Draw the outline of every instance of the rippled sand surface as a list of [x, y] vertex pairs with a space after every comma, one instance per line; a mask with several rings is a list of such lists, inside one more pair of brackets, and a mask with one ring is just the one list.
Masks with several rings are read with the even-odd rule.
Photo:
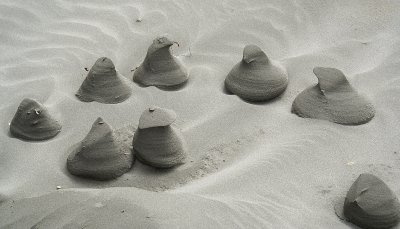
[[[348, 228], [352, 226], [337, 219], [333, 209], [334, 203], [361, 173], [372, 173], [384, 180], [399, 197], [400, 191], [400, 5], [398, 1], [351, 0], [347, 1], [279, 0], [224, 0], [220, 1], [202, 0], [139, 1], [117, 0], [44, 0], [40, 1], [6, 0], [0, 2], [0, 203], [0, 228], [324, 228]], [[136, 162], [130, 171], [114, 181], [101, 182], [73, 177], [66, 171], [66, 159], [76, 144], [84, 138], [96, 117], [102, 117], [117, 130], [118, 137], [129, 143], [137, 126], [141, 113], [151, 105], [172, 109], [179, 115], [175, 124], [181, 128], [188, 145], [188, 163], [174, 170], [164, 171], [155, 170]], [[292, 102], [299, 93], [318, 81], [311, 70], [317, 66], [334, 67], [344, 72], [351, 84], [374, 104], [377, 114], [369, 123], [358, 126], [343, 126], [325, 121], [301, 118], [291, 113]], [[248, 44], [256, 44], [272, 59], [280, 62], [288, 71], [289, 85], [284, 94], [268, 103], [249, 103], [224, 91], [224, 79], [234, 65], [241, 60], [243, 48]], [[140, 87], [131, 81], [134, 69], [141, 64], [153, 39], [166, 34], [179, 43], [171, 49], [189, 71], [189, 81], [182, 89], [169, 91], [151, 87]], [[132, 96], [120, 104], [83, 103], [74, 96], [93, 63], [101, 56], [110, 57], [117, 70], [132, 83]], [[41, 142], [27, 142], [9, 136], [9, 124], [19, 104], [25, 98], [33, 98], [43, 103], [63, 126], [56, 138]]]

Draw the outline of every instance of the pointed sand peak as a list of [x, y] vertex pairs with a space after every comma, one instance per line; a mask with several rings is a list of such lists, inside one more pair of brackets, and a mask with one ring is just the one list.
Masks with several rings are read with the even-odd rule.
[[92, 145], [96, 144], [100, 141], [106, 141], [108, 142], [113, 141], [113, 131], [110, 125], [104, 122], [104, 120], [100, 117], [99, 116], [93, 124], [89, 132], [85, 138], [82, 142], [82, 146], [86, 147], [90, 147], [90, 145]]
[[33, 108], [34, 109], [40, 109], [44, 110], [44, 106], [40, 103], [37, 101], [33, 99], [28, 98], [24, 98], [20, 104], [18, 108], [20, 110], [28, 110]]
[[177, 42], [172, 41], [168, 38], [164, 36], [160, 37], [157, 37], [157, 38], [153, 40], [153, 42], [149, 48], [148, 50], [148, 54], [151, 54], [156, 51], [160, 49], [167, 48], [169, 51], [169, 47], [175, 43]]
[[155, 127], [161, 127], [170, 125], [175, 121], [177, 117], [176, 113], [172, 110], [167, 109], [154, 106], [153, 106], [148, 109], [145, 110], [142, 114], [139, 120], [139, 128], [142, 129], [150, 128]]
[[318, 80], [318, 84], [321, 90], [329, 92], [330, 91], [334, 91], [343, 86], [350, 86], [350, 85], [346, 77], [343, 72], [335, 68], [323, 67], [315, 67], [313, 70], [314, 74], [317, 76]]
[[108, 73], [110, 77], [111, 76], [116, 76], [116, 71], [115, 66], [111, 59], [110, 59], [106, 57], [100, 57], [102, 58], [98, 58], [93, 66], [92, 65], [91, 71], [97, 73], [104, 73], [102, 74]]
[[263, 52], [261, 48], [255, 45], [246, 45], [243, 51], [243, 61], [248, 64], [252, 63], [253, 62], [268, 63], [269, 61], [267, 55]]

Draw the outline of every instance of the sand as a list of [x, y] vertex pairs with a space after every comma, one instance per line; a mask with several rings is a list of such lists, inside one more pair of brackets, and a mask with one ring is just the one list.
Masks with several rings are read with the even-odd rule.
[[[400, 193], [400, 128], [400, 64], [399, 27], [400, 13], [398, 1], [383, 1], [363, 0], [335, 1], [292, 0], [288, 1], [243, 1], [239, 0], [217, 1], [161, 1], [95, 0], [26, 1], [1, 1], [0, 114], [0, 200], [0, 228], [63, 228], [237, 228], [356, 228], [337, 217], [333, 208], [338, 197], [344, 196], [358, 176], [363, 173], [374, 174], [385, 182], [398, 197]], [[159, 171], [136, 160], [131, 170], [116, 179], [108, 181], [95, 181], [70, 175], [66, 167], [66, 161], [74, 146], [86, 136], [94, 120], [100, 116], [114, 129], [117, 137], [131, 143], [143, 111], [152, 105], [174, 110], [178, 117], [175, 121], [187, 143], [187, 163], [172, 170]], [[370, 122], [355, 126], [340, 125], [325, 120], [301, 118], [291, 112], [292, 103], [299, 93], [319, 82], [311, 70], [318, 66], [333, 67], [342, 71], [351, 85], [374, 104], [376, 114]], [[249, 103], [224, 91], [224, 80], [231, 69], [241, 58], [246, 44], [255, 44], [287, 71], [289, 83], [285, 92], [277, 98], [265, 103]], [[141, 65], [154, 38], [165, 35], [180, 44], [171, 46], [171, 52], [188, 71], [189, 81], [179, 90], [160, 90], [154, 86], [142, 87], [132, 81], [135, 68]], [[130, 97], [121, 103], [111, 104], [79, 101], [75, 95], [95, 61], [102, 56], [110, 58], [121, 75], [126, 77], [132, 88]], [[62, 126], [62, 131], [54, 138], [33, 143], [9, 137], [9, 124], [23, 98], [34, 98], [42, 103]]]

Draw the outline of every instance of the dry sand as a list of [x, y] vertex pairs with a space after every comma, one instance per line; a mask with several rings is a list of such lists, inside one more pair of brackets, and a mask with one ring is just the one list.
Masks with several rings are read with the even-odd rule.
[[[1, 23], [0, 48], [0, 130], [0, 228], [137, 228], [353, 228], [351, 224], [339, 220], [333, 209], [335, 201], [346, 194], [347, 190], [361, 173], [371, 173], [381, 178], [400, 197], [400, 32], [400, 1], [351, 0], [343, 1], [288, 0], [167, 1], [91, 0], [48, 0], [38, 1], [0, 1]], [[117, 130], [114, 134], [123, 141], [131, 142], [141, 114], [150, 104], [173, 110], [179, 115], [176, 123], [181, 129], [188, 146], [187, 163], [172, 170], [160, 171], [136, 161], [130, 171], [112, 181], [95, 181], [70, 175], [66, 168], [67, 158], [76, 143], [82, 141], [96, 117], [101, 117]], [[292, 102], [300, 92], [318, 82], [312, 70], [317, 66], [329, 66], [342, 70], [353, 87], [371, 101], [376, 110], [375, 117], [368, 123], [357, 126], [345, 126], [322, 120], [301, 118], [291, 113]], [[268, 103], [249, 103], [224, 91], [224, 80], [231, 69], [242, 57], [243, 47], [248, 44], [256, 44], [272, 59], [280, 62], [287, 71], [289, 83], [285, 93]], [[171, 47], [171, 51], [183, 64], [190, 75], [187, 84], [179, 90], [167, 91], [152, 87], [141, 87], [132, 82], [133, 70], [143, 62], [149, 47], [155, 38], [165, 35], [180, 43]], [[102, 56], [110, 57], [121, 75], [128, 77], [133, 95], [119, 104], [86, 103], [77, 99], [75, 95], [95, 61]], [[23, 98], [33, 98], [42, 103], [62, 126], [62, 131], [52, 139], [38, 142], [27, 142], [9, 136], [9, 124]]]

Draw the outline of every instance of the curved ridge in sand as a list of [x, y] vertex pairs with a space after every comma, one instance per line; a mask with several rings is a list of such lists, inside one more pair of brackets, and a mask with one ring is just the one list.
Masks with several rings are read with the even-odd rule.
[[133, 156], [129, 147], [124, 147], [116, 138], [111, 127], [100, 118], [98, 118], [93, 124], [91, 129], [85, 138], [69, 156], [67, 160], [67, 168], [71, 174], [79, 176], [102, 180], [114, 179], [129, 171], [132, 166], [133, 160]]
[[248, 101], [266, 101], [275, 98], [284, 92], [288, 84], [288, 77], [286, 71], [281, 67], [271, 62], [263, 51], [257, 45], [248, 45], [244, 48], [242, 61], [235, 65], [228, 75], [225, 80], [225, 87], [231, 92]]
[[188, 79], [188, 74], [186, 70], [177, 58], [172, 55], [170, 48], [175, 42], [171, 41], [165, 37], [156, 38], [148, 49], [147, 54], [143, 62], [135, 71], [133, 77], [133, 81], [141, 85], [148, 86], [167, 87], [177, 87], [183, 85]]
[[318, 84], [307, 89], [300, 93], [295, 99], [292, 105], [292, 112], [301, 117], [327, 120], [336, 123], [346, 125], [360, 125], [368, 122], [375, 116], [375, 110], [372, 104], [364, 97], [358, 94], [356, 90], [351, 86], [346, 77], [340, 70], [333, 68], [316, 67], [313, 71], [318, 79]]
[[124, 77], [117, 72], [113, 63], [109, 58], [105, 57], [100, 57], [95, 63], [90, 70], [86, 78], [83, 82], [76, 95], [81, 101], [88, 102], [96, 101], [101, 103], [112, 104], [123, 102], [131, 96], [132, 90], [127, 81]]
[[151, 166], [159, 168], [169, 168], [184, 163], [186, 156], [186, 144], [180, 130], [172, 124], [176, 120], [176, 115], [174, 111], [157, 107], [152, 107], [142, 113], [139, 123], [139, 127], [135, 133], [133, 139], [133, 148], [135, 152], [135, 156], [142, 162]]
[[336, 205], [336, 213], [340, 218], [345, 219], [363, 228], [369, 228], [373, 229], [384, 228], [391, 228], [397, 225], [400, 219], [400, 205], [399, 201], [395, 195], [385, 183], [381, 179], [371, 174], [365, 173], [360, 175], [350, 188], [346, 196], [345, 200]]
[[20, 104], [10, 124], [10, 133], [15, 137], [27, 140], [44, 140], [52, 138], [56, 136], [61, 130], [61, 124], [51, 116], [47, 110], [42, 104], [37, 101], [33, 99], [25, 98]]

